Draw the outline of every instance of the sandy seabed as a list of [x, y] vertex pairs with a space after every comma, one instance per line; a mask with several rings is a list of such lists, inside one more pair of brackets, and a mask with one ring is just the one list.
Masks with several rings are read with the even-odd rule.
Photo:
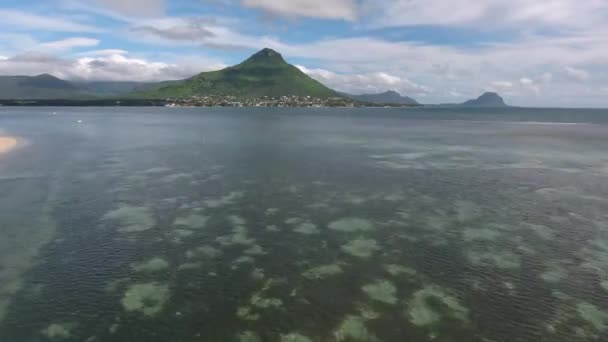
[[0, 137], [0, 154], [2, 154], [8, 152], [17, 146], [17, 139], [13, 137], [1, 136]]

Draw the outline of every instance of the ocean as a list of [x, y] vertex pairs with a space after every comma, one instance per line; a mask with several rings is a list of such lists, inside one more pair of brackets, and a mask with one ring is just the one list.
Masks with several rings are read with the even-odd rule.
[[85, 342], [306, 341], [608, 341], [608, 110], [506, 108], [502, 109], [433, 108], [412, 109], [160, 108], [0, 108], [0, 136], [18, 137], [18, 147], [0, 156], [0, 342], [72, 341]]

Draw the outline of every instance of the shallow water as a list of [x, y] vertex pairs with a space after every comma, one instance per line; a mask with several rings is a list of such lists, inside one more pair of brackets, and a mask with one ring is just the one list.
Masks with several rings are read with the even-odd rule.
[[12, 108], [0, 108], [0, 133], [21, 138], [28, 143], [0, 159], [0, 341], [455, 341], [608, 341], [608, 111], [590, 110], [319, 109]]

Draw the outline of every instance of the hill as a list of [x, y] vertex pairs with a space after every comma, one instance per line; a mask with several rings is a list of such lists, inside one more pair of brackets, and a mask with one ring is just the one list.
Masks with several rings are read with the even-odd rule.
[[157, 83], [130, 82], [126, 81], [83, 81], [81, 82], [74, 82], [72, 83], [84, 92], [93, 95], [101, 97], [107, 97], [120, 96], [131, 93], [135, 91], [143, 91], [157, 84]]
[[377, 104], [388, 104], [411, 105], [418, 105], [419, 103], [415, 100], [407, 96], [403, 96], [397, 92], [392, 90], [377, 94], [345, 95], [353, 99], [359, 101], [372, 103]]
[[55, 99], [60, 98], [64, 99], [84, 96], [83, 91], [73, 84], [50, 75], [46, 74], [35, 76], [0, 76], [0, 98], [5, 99]]
[[182, 98], [200, 95], [229, 95], [239, 97], [253, 98], [267, 96], [275, 97], [292, 95], [325, 98], [340, 96], [337, 93], [307, 75], [294, 66], [286, 62], [278, 52], [267, 48], [258, 52], [240, 64], [217, 71], [204, 72], [183, 81], [167, 83], [161, 83], [149, 90], [134, 93], [133, 97], [160, 98], [167, 98], [171, 97]]
[[98, 81], [88, 82], [83, 81], [79, 82], [72, 82], [60, 79], [54, 76], [47, 74], [43, 74], [36, 76], [0, 76], [0, 99], [23, 100], [32, 100], [67, 99], [72, 100], [89, 99], [105, 97], [121, 96], [132, 92], [138, 90], [146, 89], [150, 87], [150, 83], [128, 82]]
[[501, 96], [494, 92], [486, 92], [476, 99], [467, 101], [461, 104], [462, 106], [481, 107], [505, 107], [507, 106], [504, 100]]

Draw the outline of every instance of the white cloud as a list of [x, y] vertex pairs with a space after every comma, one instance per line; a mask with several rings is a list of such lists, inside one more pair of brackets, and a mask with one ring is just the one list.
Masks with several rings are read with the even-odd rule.
[[145, 81], [167, 79], [176, 79], [188, 77], [192, 71], [185, 69], [174, 64], [170, 64], [161, 62], [153, 62], [142, 59], [132, 58], [122, 55], [111, 55], [102, 57], [85, 57], [77, 59], [70, 70], [63, 71], [67, 74], [64, 77], [72, 79], [77, 78], [88, 80], [90, 79], [101, 80], [130, 80]]
[[513, 83], [508, 81], [492, 81], [491, 84], [492, 87], [505, 90], [505, 89], [509, 89], [513, 87]]
[[589, 72], [585, 70], [572, 67], [566, 67], [565, 70], [568, 77], [573, 80], [581, 82], [589, 80], [591, 76]]
[[534, 84], [534, 81], [532, 79], [525, 77], [521, 78], [520, 78], [519, 82], [523, 85], [530, 85]]
[[243, 47], [239, 44], [247, 40], [248, 44], [258, 44], [259, 38], [252, 36], [245, 38], [228, 26], [228, 23], [218, 24], [218, 20], [214, 19], [198, 17], [185, 18], [175, 17], [133, 20], [129, 22], [130, 26], [127, 33], [124, 37], [133, 41], [155, 45], [178, 46], [192, 46], [211, 45], [219, 47], [224, 46], [234, 46]]
[[121, 14], [133, 16], [159, 16], [163, 14], [165, 10], [165, 0], [97, 0], [95, 1], [104, 7]]
[[[522, 90], [530, 90], [534, 92], [535, 93], [540, 93], [541, 89], [539, 84], [534, 80], [530, 78], [526, 77], [523, 77], [519, 79], [519, 84]], [[544, 75], [539, 78], [541, 82]]]
[[395, 90], [403, 94], [418, 95], [433, 91], [429, 88], [412, 82], [408, 79], [382, 72], [363, 74], [339, 74], [328, 70], [322, 69], [307, 68], [298, 64], [297, 66], [300, 70], [315, 79], [336, 90], [353, 94], [372, 93], [377, 93], [389, 90]]
[[48, 42], [40, 44], [37, 48], [39, 50], [45, 50], [48, 54], [48, 50], [54, 50], [55, 52], [65, 50], [70, 50], [74, 48], [83, 47], [93, 47], [99, 45], [100, 41], [97, 39], [88, 38], [84, 37], [74, 37], [61, 40]]
[[585, 1], [573, 0], [557, 0], [541, 1], [519, 0], [391, 0], [378, 1], [368, 0], [368, 6], [381, 14], [374, 19], [374, 25], [379, 26], [428, 25], [451, 26], [456, 25], [465, 26], [469, 25], [490, 24], [495, 28], [502, 26], [516, 27], [516, 25], [528, 24], [529, 28], [534, 26], [568, 28], [592, 27], [603, 24], [607, 17], [607, 3], [603, 0], [589, 0]]
[[458, 98], [463, 96], [463, 94], [457, 91], [451, 90], [448, 93], [450, 96]]
[[226, 65], [216, 61], [202, 58], [188, 58], [182, 57], [173, 63], [152, 61], [142, 58], [131, 57], [120, 54], [101, 56], [82, 57], [74, 59], [59, 58], [45, 55], [31, 53], [0, 60], [0, 75], [37, 75], [43, 73], [49, 73], [64, 79], [75, 80], [102, 80], [125, 81], [157, 81], [187, 78], [201, 71], [221, 69]]
[[165, 18], [151, 21], [143, 22], [141, 24], [131, 27], [130, 31], [137, 33], [155, 37], [166, 41], [187, 42], [202, 42], [215, 36], [212, 30], [215, 25], [212, 21], [202, 18]]
[[82, 52], [77, 54], [79, 56], [103, 56], [120, 55], [124, 55], [128, 54], [128, 51], [119, 49], [102, 49], [100, 50], [94, 50]]
[[291, 0], [287, 1], [283, 0], [242, 0], [244, 6], [260, 9], [272, 14], [276, 15], [292, 17], [312, 17], [328, 19], [341, 19], [351, 21], [357, 20], [357, 3], [353, 0]]
[[540, 82], [544, 83], [548, 83], [552, 81], [553, 79], [553, 74], [549, 72], [544, 72], [540, 77]]
[[80, 23], [69, 18], [40, 15], [18, 10], [0, 8], [0, 16], [2, 19], [0, 25], [6, 29], [15, 30], [19, 29], [32, 30], [39, 30], [55, 32], [100, 32], [101, 30], [95, 27], [85, 24]]

